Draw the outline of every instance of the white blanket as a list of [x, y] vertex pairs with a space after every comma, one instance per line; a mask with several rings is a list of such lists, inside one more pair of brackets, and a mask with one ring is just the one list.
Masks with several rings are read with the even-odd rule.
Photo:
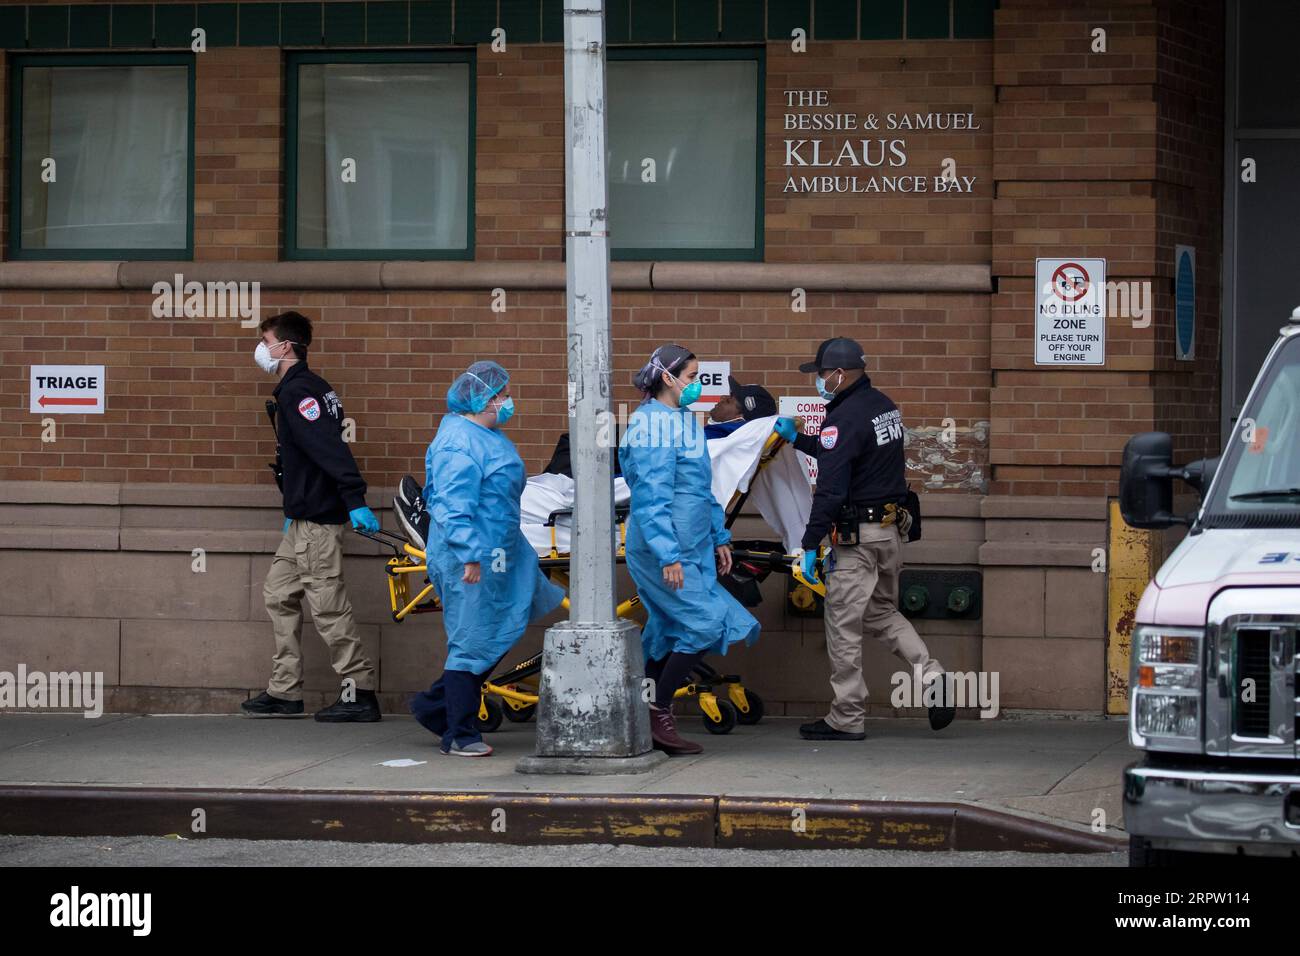
[[[725, 509], [736, 492], [750, 490], [749, 500], [781, 539], [788, 554], [797, 551], [811, 509], [811, 492], [802, 465], [792, 447], [787, 444], [754, 480], [761, 453], [775, 421], [774, 416], [748, 422], [726, 437], [709, 440], [707, 446], [711, 459], [713, 477], [712, 490], [716, 501]], [[521, 501], [521, 529], [539, 555], [545, 556], [551, 551], [551, 529], [543, 526], [551, 512], [574, 507], [574, 480], [564, 475], [544, 474], [528, 478]], [[565, 516], [556, 521], [555, 542], [560, 553], [568, 553], [571, 517]], [[629, 502], [630, 494], [626, 481], [620, 477], [615, 479], [615, 503], [621, 505]]]

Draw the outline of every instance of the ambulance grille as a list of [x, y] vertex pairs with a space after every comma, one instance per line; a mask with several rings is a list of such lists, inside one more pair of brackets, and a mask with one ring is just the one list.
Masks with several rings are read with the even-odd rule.
[[[1271, 675], [1270, 670], [1270, 632], [1265, 630], [1243, 630], [1238, 631], [1237, 654], [1237, 673], [1235, 690], [1238, 695], [1235, 732], [1239, 737], [1260, 738], [1270, 738]], [[1246, 700], [1250, 686], [1246, 681], [1253, 683], [1253, 700]]]

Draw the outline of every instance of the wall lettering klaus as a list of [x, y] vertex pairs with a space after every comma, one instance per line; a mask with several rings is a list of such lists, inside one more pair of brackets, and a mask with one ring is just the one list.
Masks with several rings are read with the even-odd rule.
[[[784, 138], [784, 165], [788, 171], [783, 193], [951, 193], [970, 194], [978, 178], [957, 173], [955, 159], [945, 159], [937, 170], [909, 170], [908, 135], [913, 133], [979, 131], [983, 128], [973, 112], [894, 112], [857, 114], [834, 111], [827, 90], [785, 90], [786, 109], [812, 110], [783, 114], [784, 132], [847, 134], [841, 137]], [[824, 168], [836, 169], [836, 174], [819, 174], [812, 171]], [[855, 167], [860, 173], [847, 172]]]

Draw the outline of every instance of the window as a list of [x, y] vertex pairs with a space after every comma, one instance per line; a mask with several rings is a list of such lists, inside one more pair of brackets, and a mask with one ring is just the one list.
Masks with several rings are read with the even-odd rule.
[[12, 76], [12, 174], [10, 252], [13, 259], [187, 259], [192, 257], [194, 76], [192, 55], [109, 55], [16, 56]]
[[474, 66], [472, 51], [427, 52], [299, 53], [288, 56], [286, 257], [292, 259], [358, 258], [467, 259], [473, 256]]
[[1293, 335], [1283, 341], [1264, 368], [1220, 461], [1211, 499], [1206, 505], [1202, 523], [1207, 527], [1294, 528], [1300, 525], [1300, 443], [1294, 439], [1300, 431], [1300, 335]]
[[[607, 71], [610, 251], [616, 259], [763, 259], [762, 170], [763, 62], [761, 49], [735, 48], [609, 49]], [[653, 160], [653, 182], [650, 178], [649, 160]]]

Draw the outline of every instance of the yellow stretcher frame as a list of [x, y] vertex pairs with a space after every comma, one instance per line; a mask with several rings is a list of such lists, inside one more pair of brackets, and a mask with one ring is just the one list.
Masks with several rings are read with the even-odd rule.
[[[412, 614], [441, 611], [441, 603], [433, 584], [428, 581], [427, 555], [403, 537], [381, 529], [378, 534], [359, 532], [391, 549], [395, 552], [385, 565], [393, 620], [400, 623]], [[736, 721], [756, 723], [761, 717], [761, 700], [735, 677], [716, 681], [712, 684], [693, 682], [676, 691], [674, 699], [696, 697], [707, 727], [714, 733], [728, 733]], [[516, 720], [526, 720], [539, 701], [537, 682], [538, 675], [534, 672], [520, 677], [517, 681], [485, 680], [481, 689], [479, 721], [485, 723], [492, 719], [487, 698], [496, 697], [510, 710], [502, 713]], [[567, 565], [570, 556], [558, 549], [555, 515], [549, 521], [551, 544], [549, 555], [539, 558], [539, 565], [548, 569], [552, 580], [567, 591], [569, 584]], [[791, 574], [802, 587], [824, 598], [826, 591], [823, 579], [808, 581], [803, 574], [797, 555], [787, 555]], [[764, 445], [755, 474], [773, 460], [787, 442], [774, 432]], [[636, 593], [616, 605], [616, 616], [630, 620], [642, 604]], [[749, 494], [738, 491], [734, 492], [726, 510], [732, 522]], [[718, 684], [726, 685], [728, 702], [735, 712], [730, 723], [715, 691]], [[625, 559], [626, 521], [618, 523], [619, 540], [616, 561]], [[409, 577], [416, 574], [424, 578], [423, 586], [412, 598]], [[533, 670], [530, 660], [519, 664], [512, 670]], [[819, 570], [828, 549], [821, 548], [818, 557]], [[567, 595], [560, 605], [567, 610], [570, 606]]]

